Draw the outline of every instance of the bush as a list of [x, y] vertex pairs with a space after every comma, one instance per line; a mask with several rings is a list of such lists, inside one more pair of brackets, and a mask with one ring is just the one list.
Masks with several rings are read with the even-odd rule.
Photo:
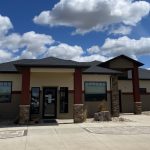
[[98, 109], [99, 112], [104, 111], [108, 111], [108, 106], [106, 100], [104, 100], [100, 102]]

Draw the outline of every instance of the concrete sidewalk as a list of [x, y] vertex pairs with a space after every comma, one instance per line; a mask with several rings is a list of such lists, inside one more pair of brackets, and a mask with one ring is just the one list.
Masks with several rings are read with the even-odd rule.
[[[7, 131], [27, 131], [27, 135], [21, 135], [22, 132], [18, 132], [20, 135], [19, 137], [9, 138], [0, 139], [0, 150], [38, 150], [88, 150], [86, 149], [93, 150], [135, 150], [150, 150], [150, 132], [145, 133], [141, 135], [139, 128], [145, 130], [150, 130], [150, 116], [146, 115], [123, 115], [122, 117], [127, 119], [131, 121], [117, 122], [104, 122], [100, 123], [92, 122], [88, 122], [80, 124], [72, 124], [70, 119], [66, 121], [60, 120], [59, 121], [60, 124], [57, 125], [29, 126], [0, 128], [1, 134]], [[115, 128], [121, 129], [125, 127], [127, 131], [129, 127], [134, 127], [134, 135], [129, 132], [126, 134], [120, 130], [120, 134], [115, 134]], [[88, 130], [89, 129], [96, 129], [93, 133]], [[109, 133], [103, 128], [107, 129], [108, 128], [110, 132]], [[103, 129], [104, 133], [98, 133]], [[112, 128], [113, 134], [110, 133]]]

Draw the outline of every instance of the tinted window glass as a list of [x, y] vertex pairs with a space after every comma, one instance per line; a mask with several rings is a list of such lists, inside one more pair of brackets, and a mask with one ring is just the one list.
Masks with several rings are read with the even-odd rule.
[[12, 82], [10, 81], [0, 81], [0, 102], [3, 103], [11, 102], [11, 98], [12, 86]]

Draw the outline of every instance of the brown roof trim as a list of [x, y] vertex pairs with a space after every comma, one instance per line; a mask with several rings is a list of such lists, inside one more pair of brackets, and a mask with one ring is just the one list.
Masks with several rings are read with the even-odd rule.
[[124, 58], [132, 62], [138, 66], [139, 67], [144, 65], [144, 64], [129, 57], [125, 55], [122, 55], [115, 57], [107, 61], [100, 64], [99, 66], [107, 66], [110, 62], [120, 58]]

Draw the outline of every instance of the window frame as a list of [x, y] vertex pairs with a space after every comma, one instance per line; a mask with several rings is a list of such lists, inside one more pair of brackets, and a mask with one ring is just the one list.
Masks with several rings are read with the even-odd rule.
[[[59, 94], [59, 112], [62, 113], [68, 113], [69, 111], [69, 88], [67, 87], [60, 87]], [[62, 111], [61, 106], [61, 88], [66, 88], [67, 90], [67, 111], [63, 110], [65, 111]], [[65, 92], [66, 92], [66, 91], [65, 90]]]
[[[41, 91], [40, 87], [31, 87], [31, 95], [30, 93], [31, 97], [31, 98], [30, 98], [32, 102], [32, 90], [34, 88], [38, 88], [39, 90], [39, 112], [37, 113], [32, 113], [30, 110], [30, 114], [40, 114], [40, 103]], [[31, 107], [30, 105], [30, 109], [31, 111]], [[30, 104], [31, 106], [31, 101]]]
[[[84, 97], [85, 101], [89, 102], [87, 101], [91, 102], [98, 101], [102, 101], [104, 98], [100, 99], [101, 100], [96, 99], [92, 99], [88, 98], [87, 97], [88, 94], [86, 94], [85, 87], [86, 83], [104, 83], [106, 85], [105, 88], [105, 93], [106, 91], [105, 96], [105, 100], [107, 101], [107, 81], [85, 81], [84, 84]], [[101, 94], [100, 92], [99, 96]], [[90, 94], [89, 93], [89, 95], [90, 95]], [[91, 95], [92, 95], [92, 94], [91, 93]]]
[[10, 95], [10, 100], [8, 101], [0, 101], [0, 103], [11, 103], [12, 101], [12, 86], [13, 82], [11, 81], [0, 81], [1, 84], [1, 82], [5, 83], [3, 82], [7, 82], [11, 83], [10, 90], [11, 90]]

